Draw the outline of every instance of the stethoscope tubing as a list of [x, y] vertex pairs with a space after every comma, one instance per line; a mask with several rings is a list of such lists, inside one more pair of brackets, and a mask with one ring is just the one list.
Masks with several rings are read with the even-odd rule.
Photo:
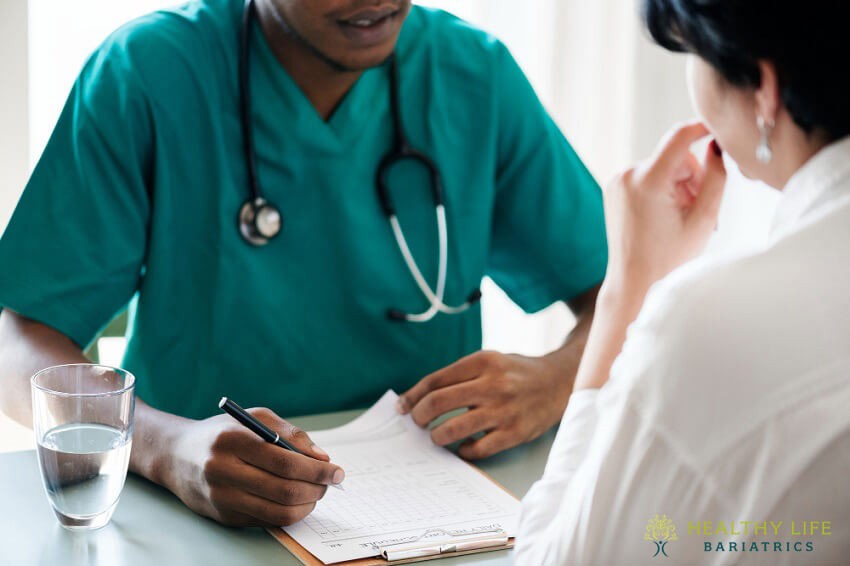
[[[389, 309], [389, 319], [422, 322], [430, 321], [439, 313], [458, 314], [467, 310], [481, 298], [480, 290], [476, 289], [463, 304], [455, 306], [446, 305], [445, 300], [448, 260], [448, 229], [440, 173], [435, 163], [426, 155], [410, 146], [404, 131], [401, 117], [398, 87], [399, 79], [398, 63], [394, 52], [388, 61], [390, 68], [390, 107], [394, 133], [392, 149], [381, 160], [376, 171], [375, 184], [380, 206], [389, 223], [395, 240], [410, 274], [430, 306], [420, 313], [408, 313], [395, 309]], [[413, 161], [424, 167], [428, 172], [438, 232], [438, 271], [436, 288], [432, 289], [422, 274], [412, 254], [393, 206], [387, 178], [392, 166], [404, 160]], [[278, 235], [282, 221], [279, 210], [262, 196], [259, 185], [252, 125], [252, 109], [250, 93], [250, 31], [256, 8], [253, 0], [245, 0], [239, 44], [239, 107], [250, 200], [244, 202], [238, 214], [239, 231], [245, 241], [256, 246], [262, 246]], [[270, 217], [274, 222], [260, 222]]]
[[397, 217], [394, 213], [389, 216], [389, 222], [395, 239], [408, 269], [419, 289], [429, 302], [429, 307], [421, 313], [405, 313], [406, 320], [413, 322], [424, 322], [430, 320], [440, 312], [447, 314], [459, 314], [469, 309], [472, 303], [468, 301], [458, 306], [445, 305], [444, 298], [447, 273], [448, 255], [448, 240], [446, 214], [444, 204], [437, 204], [435, 209], [438, 232], [438, 271], [436, 291], [432, 290], [422, 274], [410, 250], [402, 229]]

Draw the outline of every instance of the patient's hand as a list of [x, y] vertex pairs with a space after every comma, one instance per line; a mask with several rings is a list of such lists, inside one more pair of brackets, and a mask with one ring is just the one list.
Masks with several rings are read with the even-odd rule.
[[710, 144], [703, 165], [690, 151], [690, 145], [710, 133], [702, 123], [692, 123], [674, 130], [666, 136], [651, 159], [622, 174], [606, 188], [604, 197], [609, 249], [609, 263], [605, 286], [623, 290], [642, 299], [650, 285], [702, 251], [716, 224], [726, 178], [721, 152], [715, 141]]
[[[426, 426], [445, 413], [461, 408], [469, 408], [466, 412], [453, 417], [432, 429], [431, 436], [435, 444], [446, 445], [466, 439], [460, 448], [460, 455], [469, 459], [483, 458], [536, 438], [560, 420], [571, 391], [571, 381], [578, 359], [564, 367], [564, 360], [556, 361], [551, 355], [538, 358], [482, 351], [470, 355], [426, 377], [400, 397], [398, 409], [403, 413], [410, 413], [417, 425]], [[467, 438], [479, 432], [487, 432], [483, 437], [475, 439]]]
[[574, 391], [601, 388], [607, 383], [613, 363], [623, 346], [628, 326], [636, 319], [651, 285], [685, 262], [697, 255], [704, 247], [716, 224], [726, 178], [721, 151], [715, 141], [710, 144], [702, 165], [690, 151], [690, 145], [710, 133], [703, 124], [694, 123], [676, 129], [666, 136], [650, 160], [624, 173], [608, 185], [604, 193], [604, 201], [609, 250], [609, 265], [596, 307], [596, 313], [574, 385]]

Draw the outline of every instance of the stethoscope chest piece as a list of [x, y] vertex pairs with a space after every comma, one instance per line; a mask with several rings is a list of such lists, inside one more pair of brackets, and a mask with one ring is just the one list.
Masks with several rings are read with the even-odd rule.
[[[440, 175], [436, 164], [423, 153], [411, 147], [402, 128], [397, 60], [394, 55], [390, 60], [390, 111], [394, 135], [392, 148], [379, 163], [375, 180], [379, 201], [403, 259], [416, 285], [428, 302], [428, 306], [423, 312], [413, 313], [391, 308], [387, 312], [388, 319], [395, 321], [427, 322], [440, 313], [452, 315], [467, 311], [481, 299], [481, 291], [476, 288], [460, 305], [450, 305], [445, 302], [448, 261], [448, 229]], [[411, 252], [395, 211], [387, 182], [388, 172], [397, 163], [404, 160], [416, 162], [428, 171], [438, 233], [438, 265], [436, 286], [432, 288], [425, 279]], [[255, 16], [254, 0], [245, 0], [239, 46], [239, 108], [250, 198], [243, 203], [238, 214], [238, 226], [240, 234], [247, 243], [258, 247], [266, 244], [282, 231], [283, 220], [279, 209], [263, 198], [259, 188], [252, 124], [249, 65], [250, 27]]]
[[283, 220], [279, 210], [272, 204], [261, 198], [247, 200], [240, 209], [238, 221], [241, 236], [249, 243], [255, 246], [262, 246], [266, 244], [281, 232]]

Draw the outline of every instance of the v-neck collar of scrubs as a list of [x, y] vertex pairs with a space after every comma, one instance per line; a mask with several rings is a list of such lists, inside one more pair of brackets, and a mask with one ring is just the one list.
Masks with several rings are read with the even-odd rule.
[[[281, 119], [289, 120], [290, 124], [281, 124], [281, 128], [287, 128], [292, 136], [298, 136], [299, 143], [314, 145], [326, 151], [340, 152], [347, 150], [374, 116], [379, 106], [376, 102], [379, 96], [388, 96], [385, 92], [389, 87], [386, 64], [365, 70], [345, 95], [329, 119], [325, 121], [303, 91], [276, 58], [259, 25], [255, 23], [252, 34], [251, 75], [252, 96], [257, 96], [260, 89], [253, 88], [259, 80], [266, 82], [282, 107]], [[266, 100], [263, 107], [270, 106]], [[254, 108], [260, 106], [255, 102]]]

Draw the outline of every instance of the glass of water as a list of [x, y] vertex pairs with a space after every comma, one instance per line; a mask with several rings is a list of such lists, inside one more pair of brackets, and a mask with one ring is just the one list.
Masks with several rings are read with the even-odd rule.
[[47, 368], [35, 374], [31, 380], [34, 431], [38, 446], [38, 456], [43, 482], [48, 498], [61, 525], [72, 530], [98, 529], [108, 523], [116, 507], [126, 476], [131, 448], [134, 405], [134, 375], [117, 368], [91, 364], [71, 364]]

